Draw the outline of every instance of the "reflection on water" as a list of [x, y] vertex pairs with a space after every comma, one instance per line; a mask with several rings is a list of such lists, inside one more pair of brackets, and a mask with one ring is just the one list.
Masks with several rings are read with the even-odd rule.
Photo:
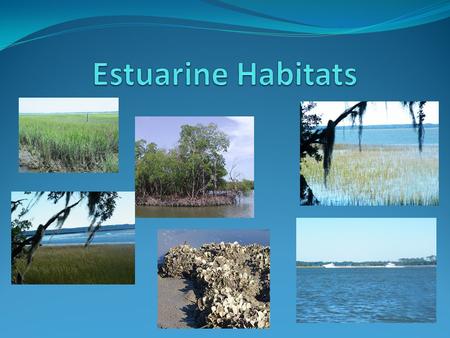
[[[91, 243], [94, 244], [133, 244], [135, 241], [135, 229], [125, 229], [123, 230], [99, 231], [96, 233]], [[87, 232], [80, 232], [78, 233], [57, 234], [51, 235], [47, 235], [43, 237], [42, 244], [45, 245], [80, 245], [85, 244], [88, 237]]]
[[235, 242], [235, 241], [242, 245], [254, 244], [269, 245], [270, 239], [269, 230], [259, 229], [222, 229], [214, 230], [192, 229], [179, 229], [175, 230], [162, 230], [158, 231], [158, 257], [160, 258], [171, 248], [185, 243], [197, 248], [206, 243]]
[[151, 218], [209, 218], [250, 218], [254, 217], [254, 193], [253, 191], [241, 197], [240, 201], [237, 205], [225, 206], [192, 207], [168, 207], [146, 206], [136, 206], [136, 217]]

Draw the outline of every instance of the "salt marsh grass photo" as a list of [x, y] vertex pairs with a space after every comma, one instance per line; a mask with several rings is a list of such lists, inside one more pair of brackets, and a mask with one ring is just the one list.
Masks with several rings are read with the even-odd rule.
[[378, 206], [401, 205], [434, 206], [439, 204], [439, 102], [423, 101], [413, 101], [401, 102], [361, 101], [359, 102], [302, 102], [300, 106], [301, 124], [300, 153], [300, 197], [302, 205], [347, 206]]
[[19, 98], [19, 172], [118, 172], [118, 142], [119, 132], [118, 128], [119, 106], [117, 98]]

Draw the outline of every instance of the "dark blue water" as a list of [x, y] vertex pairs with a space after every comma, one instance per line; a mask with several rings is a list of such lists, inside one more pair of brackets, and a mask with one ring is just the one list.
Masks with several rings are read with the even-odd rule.
[[169, 249], [175, 246], [184, 244], [185, 243], [197, 248], [206, 243], [235, 242], [235, 241], [242, 245], [254, 244], [269, 245], [270, 240], [269, 231], [265, 230], [242, 229], [236, 230], [214, 230], [192, 229], [179, 229], [175, 230], [162, 230], [158, 231], [158, 257], [160, 258], [167, 253]]
[[436, 322], [436, 269], [432, 267], [424, 267], [422, 268], [399, 268], [325, 269], [321, 268], [313, 269], [297, 268], [297, 299], [296, 303], [297, 313], [297, 322]]
[[[362, 135], [362, 143], [368, 145], [416, 145], [418, 141], [417, 131], [409, 125], [403, 126], [365, 126]], [[335, 137], [335, 144], [358, 144], [358, 126], [352, 127], [340, 127], [336, 128]], [[439, 129], [438, 125], [425, 125], [425, 130], [424, 145], [437, 145], [439, 142]]]
[[[135, 241], [135, 229], [122, 229], [124, 230], [101, 231], [97, 232], [92, 242], [90, 243], [97, 244], [133, 244]], [[78, 233], [59, 234], [51, 235], [47, 235], [43, 237], [42, 244], [45, 245], [75, 245], [79, 244], [81, 245], [85, 243], [88, 237], [86, 232], [80, 232]]]

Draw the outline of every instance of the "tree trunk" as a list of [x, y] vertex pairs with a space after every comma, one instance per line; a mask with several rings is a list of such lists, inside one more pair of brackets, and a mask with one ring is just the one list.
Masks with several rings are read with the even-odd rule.
[[214, 160], [214, 191], [213, 195], [215, 196], [217, 188], [217, 175], [216, 160]]
[[205, 182], [205, 173], [203, 168], [202, 175], [202, 183], [203, 187], [202, 190], [202, 195], [205, 196], [205, 187], [206, 189]]
[[194, 165], [193, 163], [192, 172], [192, 187], [191, 198], [194, 198], [195, 194], [195, 174]]
[[314, 205], [318, 205], [320, 204], [319, 200], [315, 197], [313, 191], [312, 191], [303, 175], [300, 175], [300, 195], [301, 205], [306, 205], [310, 206]]
[[[24, 275], [28, 269], [31, 263], [33, 254], [38, 248], [44, 235], [47, 228], [56, 221], [57, 221], [60, 216], [80, 203], [82, 199], [80, 199], [71, 205], [66, 206], [65, 208], [61, 210], [53, 216], [43, 225], [39, 225], [34, 235], [24, 240], [16, 246], [12, 248], [11, 257], [11, 263], [13, 271], [13, 281], [19, 284], [22, 284], [24, 279]], [[15, 270], [15, 266], [16, 260], [23, 253], [27, 253], [27, 266], [26, 264], [25, 272], [21, 273]], [[24, 252], [27, 245], [29, 247], [28, 252]]]

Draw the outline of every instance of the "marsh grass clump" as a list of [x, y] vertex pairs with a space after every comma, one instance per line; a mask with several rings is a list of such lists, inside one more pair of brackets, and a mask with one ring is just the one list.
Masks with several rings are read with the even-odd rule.
[[183, 245], [172, 248], [165, 256], [160, 271], [161, 277], [183, 277], [193, 280], [196, 287], [198, 315], [197, 321], [200, 327], [243, 328], [267, 328], [270, 324], [270, 248], [256, 244], [243, 246], [236, 243], [214, 243], [206, 244], [197, 249], [193, 248], [188, 245]]
[[439, 182], [438, 178], [439, 166], [438, 160], [439, 156], [438, 146], [430, 145], [424, 145], [421, 153], [417, 150], [417, 146], [409, 146], [405, 145], [399, 146], [363, 146], [363, 150], [359, 151], [358, 146], [345, 144], [340, 144], [335, 146], [333, 154], [333, 164], [329, 170], [326, 187], [323, 180], [323, 169], [320, 163], [311, 158], [304, 158], [301, 163], [301, 172], [308, 182], [315, 195], [322, 205], [357, 205], [366, 206], [401, 205], [439, 205]]
[[[135, 277], [134, 270], [134, 245], [91, 245], [87, 247], [80, 245], [72, 246], [42, 246], [36, 253], [33, 259], [33, 263], [30, 267], [26, 275], [25, 284], [134, 284]], [[18, 260], [16, 268], [20, 271], [26, 268], [26, 260], [23, 258]]]
[[99, 114], [91, 113], [87, 119], [85, 114], [53, 114], [19, 115], [19, 148], [21, 165], [39, 171], [47, 171], [98, 172], [118, 172], [118, 113]]

